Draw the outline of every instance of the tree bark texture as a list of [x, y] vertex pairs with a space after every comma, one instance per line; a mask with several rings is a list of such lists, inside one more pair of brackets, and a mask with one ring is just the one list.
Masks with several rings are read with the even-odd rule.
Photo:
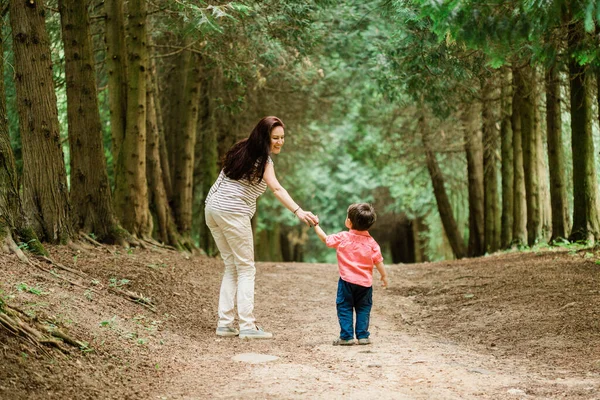
[[[165, 132], [165, 127], [163, 117], [163, 110], [161, 102], [162, 96], [161, 97], [160, 81], [155, 60], [153, 59], [149, 61], [150, 63], [150, 79], [149, 84], [151, 85], [154, 107], [154, 112], [156, 116], [156, 124], [158, 136], [160, 163], [162, 174], [162, 180], [168, 202], [172, 199], [172, 187], [168, 153], [166, 145]], [[150, 44], [150, 36], [148, 39]]]
[[[49, 255], [39, 241], [34, 231], [30, 226], [24, 213], [19, 191], [18, 175], [13, 152], [11, 145], [8, 125], [5, 88], [3, 79], [0, 79], [0, 247], [8, 252], [15, 252], [13, 247], [18, 247], [15, 241], [25, 243], [31, 252], [41, 255]], [[0, 76], [4, 76], [4, 42], [0, 34]], [[0, 33], [4, 27], [4, 19], [0, 19]]]
[[67, 94], [67, 111], [69, 134], [71, 173], [71, 189], [70, 196], [72, 207], [72, 216], [75, 228], [86, 233], [94, 233], [99, 241], [113, 243], [117, 241], [120, 231], [112, 207], [112, 198], [109, 183], [103, 144], [103, 136], [98, 104], [93, 53], [87, 8], [88, 1], [76, 0], [59, 0], [59, 6], [64, 47]]
[[148, 201], [148, 191], [146, 173], [146, 79], [148, 55], [146, 44], [146, 0], [133, 0], [128, 3], [128, 17], [126, 42], [127, 48], [127, 95], [126, 130], [115, 168], [115, 202], [117, 215], [123, 227], [133, 235], [142, 238], [150, 237], [152, 230], [152, 221], [150, 217]]
[[73, 235], [70, 217], [69, 195], [66, 175], [66, 171], [60, 137], [56, 95], [54, 89], [49, 39], [45, 25], [45, 11], [43, 1], [29, 2], [10, 0], [10, 19], [12, 31], [16, 75], [15, 80], [19, 119], [19, 126], [23, 148], [23, 200], [25, 213], [32, 218], [32, 227], [40, 240], [56, 243], [67, 243]]
[[148, 192], [150, 208], [156, 220], [154, 224], [156, 235], [160, 241], [180, 249], [179, 236], [175, 223], [172, 210], [169, 203], [164, 183], [160, 149], [160, 139], [159, 126], [157, 116], [158, 107], [155, 102], [157, 98], [156, 94], [155, 77], [156, 70], [152, 61], [147, 78], [147, 124], [146, 128], [147, 136], [147, 148], [146, 146]]
[[[184, 128], [184, 124], [186, 109], [186, 98], [185, 93], [192, 52], [184, 51], [174, 57], [174, 61], [167, 65], [166, 80], [167, 89], [162, 93], [161, 102], [165, 136], [166, 150], [167, 148], [170, 177], [173, 187], [175, 186], [176, 162], [179, 156], [177, 153], [177, 140], [182, 136], [181, 132]], [[185, 46], [185, 42], [181, 41], [181, 46]]]
[[565, 157], [563, 148], [560, 87], [560, 76], [556, 66], [552, 66], [546, 70], [545, 76], [546, 96], [546, 114], [547, 140], [549, 163], [551, 205], [552, 213], [552, 230], [551, 241], [568, 238], [570, 229], [570, 220], [568, 206], [566, 182], [565, 169]]
[[207, 79], [201, 86], [201, 94], [198, 130], [197, 134], [195, 162], [194, 185], [194, 199], [196, 206], [196, 222], [195, 226], [198, 231], [199, 245], [207, 254], [211, 255], [216, 252], [216, 246], [209, 230], [205, 223], [204, 210], [205, 200], [212, 185], [216, 179], [219, 171], [218, 144], [217, 140], [218, 136], [218, 131], [216, 127], [214, 111], [214, 105], [211, 99], [211, 92], [215, 85], [214, 80]]
[[[586, 67], [580, 65], [574, 57], [569, 60], [569, 77], [571, 84], [570, 88], [573, 167], [573, 224], [570, 239], [574, 241], [586, 240], [593, 241], [600, 239], [600, 224], [598, 212], [598, 186], [594, 158], [594, 146], [592, 132], [592, 110], [589, 89], [589, 73]], [[578, 22], [569, 26], [568, 40], [569, 48], [574, 49], [584, 40], [584, 29], [582, 23]]]
[[463, 241], [462, 237], [459, 231], [445, 187], [444, 179], [434, 154], [429, 145], [426, 131], [424, 118], [422, 115], [419, 119], [419, 127], [422, 136], [425, 149], [427, 166], [432, 183], [440, 217], [450, 245], [455, 256], [458, 259], [465, 257], [467, 253]]
[[185, 109], [184, 118], [181, 122], [182, 128], [178, 132], [179, 134], [175, 141], [175, 147], [177, 156], [174, 163], [175, 169], [173, 185], [173, 200], [175, 216], [179, 232], [184, 237], [191, 237], [192, 223], [193, 188], [194, 162], [194, 153], [196, 141], [196, 134], [198, 123], [198, 116], [200, 104], [201, 80], [200, 64], [197, 57], [192, 56], [189, 64], [184, 95], [185, 99], [184, 107]]
[[513, 145], [513, 134], [511, 121], [512, 105], [512, 89], [510, 69], [505, 67], [502, 71], [501, 98], [501, 119], [500, 126], [501, 148], [501, 165], [502, 187], [501, 235], [500, 248], [507, 248], [511, 245], [513, 236], [514, 206], [514, 168]]
[[125, 19], [122, 0], [107, 0], [103, 3], [106, 15], [105, 31], [106, 53], [106, 67], [108, 75], [108, 95], [110, 114], [112, 145], [112, 153], [115, 164], [115, 170], [117, 167], [116, 162], [119, 158], [119, 153], [125, 136], [126, 122], [127, 96], [127, 61], [125, 23]]
[[535, 140], [537, 159], [537, 165], [539, 188], [540, 214], [540, 235], [537, 241], [546, 242], [550, 240], [552, 228], [551, 202], [550, 195], [548, 166], [547, 147], [545, 144], [546, 141], [544, 136], [546, 132], [543, 128], [541, 119], [541, 90], [544, 86], [544, 80], [542, 74], [536, 74], [536, 78], [540, 81], [536, 81], [535, 103]]
[[482, 135], [483, 141], [484, 188], [485, 226], [485, 252], [492, 253], [496, 251], [500, 248], [500, 212], [498, 186], [498, 163], [497, 158], [499, 134], [498, 128], [500, 104], [496, 99], [499, 98], [500, 91], [496, 84], [495, 78], [491, 76], [484, 81], [482, 85], [482, 93], [483, 97], [482, 112], [483, 131]]
[[518, 245], [527, 245], [527, 208], [525, 188], [525, 181], [523, 159], [522, 134], [522, 121], [521, 117], [522, 103], [522, 89], [518, 89], [522, 81], [520, 66], [514, 66], [512, 70], [513, 80], [513, 98], [512, 105], [511, 124], [513, 132], [513, 162], [514, 182], [513, 191], [514, 199], [513, 238], [512, 243]]
[[470, 257], [480, 256], [485, 253], [484, 242], [485, 222], [484, 215], [484, 186], [483, 147], [480, 116], [481, 108], [479, 102], [475, 102], [467, 106], [467, 110], [462, 112], [462, 121], [464, 128], [465, 149], [467, 162], [468, 185], [469, 201], [469, 231], [468, 254]]
[[[12, 234], [16, 227], [24, 224], [24, 216], [21, 199], [19, 195], [18, 180], [14, 156], [10, 141], [7, 113], [4, 79], [0, 79], [0, 242], [4, 239], [2, 234]], [[3, 38], [0, 34], [0, 76], [4, 76], [4, 45]], [[4, 26], [4, 20], [0, 18], [0, 32]]]
[[522, 68], [522, 72], [516, 76], [519, 80], [516, 89], [520, 96], [521, 122], [523, 157], [523, 162], [525, 182], [525, 189], [527, 205], [527, 241], [530, 246], [534, 245], [542, 236], [541, 206], [540, 195], [540, 184], [539, 175], [538, 156], [536, 141], [535, 116], [536, 98], [535, 71], [531, 66], [527, 65]]

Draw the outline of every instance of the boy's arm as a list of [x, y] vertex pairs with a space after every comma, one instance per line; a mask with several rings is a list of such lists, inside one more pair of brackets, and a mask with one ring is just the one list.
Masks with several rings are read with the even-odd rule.
[[314, 229], [316, 233], [322, 242], [326, 243], [327, 234], [323, 231], [319, 225], [314, 225]]
[[375, 266], [381, 276], [380, 279], [382, 281], [382, 285], [385, 289], [388, 285], [387, 273], [386, 271], [383, 262], [378, 262], [380, 263], [375, 264]]

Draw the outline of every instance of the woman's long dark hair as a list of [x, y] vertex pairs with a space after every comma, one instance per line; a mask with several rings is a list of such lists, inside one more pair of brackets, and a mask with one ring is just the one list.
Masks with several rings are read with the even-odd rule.
[[252, 182], [261, 182], [265, 169], [270, 151], [271, 143], [270, 133], [275, 127], [280, 126], [284, 128], [284, 124], [279, 118], [272, 116], [262, 118], [252, 131], [249, 137], [237, 143], [231, 147], [225, 156], [223, 167], [224, 172], [227, 177], [234, 180], [246, 179]]

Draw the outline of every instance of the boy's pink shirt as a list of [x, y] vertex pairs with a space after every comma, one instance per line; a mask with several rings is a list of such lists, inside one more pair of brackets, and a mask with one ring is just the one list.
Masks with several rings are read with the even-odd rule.
[[326, 241], [326, 246], [337, 249], [337, 256], [340, 276], [344, 281], [366, 287], [372, 286], [372, 278], [373, 266], [378, 263], [383, 261], [380, 247], [367, 231], [359, 231], [351, 229], [350, 231], [345, 231], [327, 236]]

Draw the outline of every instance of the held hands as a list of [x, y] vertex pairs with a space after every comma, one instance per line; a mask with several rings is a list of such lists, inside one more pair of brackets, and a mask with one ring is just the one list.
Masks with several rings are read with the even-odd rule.
[[318, 225], [319, 221], [319, 218], [311, 212], [310, 211], [298, 210], [296, 213], [296, 215], [300, 220], [306, 224], [311, 227]]

